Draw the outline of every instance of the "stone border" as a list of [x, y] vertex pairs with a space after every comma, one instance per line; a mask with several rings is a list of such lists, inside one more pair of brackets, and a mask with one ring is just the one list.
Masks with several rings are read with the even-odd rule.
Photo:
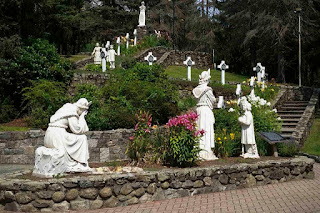
[[299, 153], [300, 156], [306, 156], [307, 157], [315, 160], [315, 162], [320, 163], [320, 156], [315, 155], [311, 155], [307, 153]]
[[313, 165], [315, 160], [304, 157], [296, 157], [298, 158], [266, 161], [258, 162], [254, 164], [240, 164], [225, 166], [214, 166], [206, 168], [192, 168], [169, 170], [165, 170], [154, 172], [147, 172], [143, 174], [134, 174], [130, 173], [126, 174], [102, 175], [55, 179], [46, 179], [38, 181], [15, 179], [17, 174], [7, 176], [6, 178], [0, 179], [0, 209], [12, 211], [58, 211], [96, 209], [108, 207], [123, 206], [151, 201], [182, 197], [205, 193], [222, 191], [284, 182], [293, 180], [310, 179], [314, 178]]

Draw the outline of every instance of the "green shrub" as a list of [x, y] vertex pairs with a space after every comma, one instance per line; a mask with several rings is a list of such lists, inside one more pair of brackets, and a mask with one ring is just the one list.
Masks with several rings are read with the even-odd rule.
[[277, 146], [278, 152], [280, 156], [287, 157], [291, 157], [297, 154], [298, 152], [298, 147], [296, 143], [294, 142], [289, 142], [285, 143], [278, 143]]
[[28, 123], [33, 127], [42, 128], [46, 128], [50, 118], [64, 103], [68, 102], [68, 99], [66, 95], [66, 89], [63, 83], [44, 80], [37, 81], [33, 81], [32, 86], [24, 88], [23, 91], [24, 100], [28, 103], [27, 105], [31, 111], [30, 117]]
[[4, 100], [0, 105], [0, 123], [5, 123], [10, 121], [15, 118], [18, 114], [18, 112], [15, 108], [12, 100], [8, 97], [4, 99]]
[[102, 65], [100, 64], [88, 64], [87, 66], [86, 64], [85, 70], [89, 72], [93, 72], [100, 73], [98, 72], [102, 73]]

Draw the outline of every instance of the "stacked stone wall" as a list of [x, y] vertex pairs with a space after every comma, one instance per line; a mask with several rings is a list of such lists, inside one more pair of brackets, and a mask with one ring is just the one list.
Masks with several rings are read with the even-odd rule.
[[168, 170], [153, 172], [147, 172], [144, 174], [132, 174], [98, 175], [94, 176], [53, 179], [34, 181], [17, 179], [17, 175], [22, 175], [17, 173], [0, 180], [0, 210], [19, 211], [27, 212], [36, 211], [56, 211], [61, 212], [71, 210], [97, 209], [102, 208], [119, 206], [123, 206], [151, 201], [176, 198], [205, 193], [252, 187], [261, 185], [272, 184], [294, 180], [309, 179], [314, 178], [313, 166], [314, 160], [303, 157], [276, 161], [259, 162], [254, 164], [240, 164], [229, 166], [219, 166], [204, 168], [195, 168]]

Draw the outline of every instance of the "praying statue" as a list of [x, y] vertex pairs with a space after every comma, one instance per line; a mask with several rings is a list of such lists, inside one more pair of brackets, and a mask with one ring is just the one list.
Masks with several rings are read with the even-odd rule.
[[38, 176], [51, 177], [58, 174], [62, 174], [66, 172], [91, 172], [88, 162], [89, 154], [87, 136], [83, 134], [89, 131], [85, 117], [91, 104], [84, 98], [80, 98], [77, 102], [64, 104], [50, 119], [50, 122], [44, 138], [44, 147], [39, 147], [35, 152], [35, 164], [33, 173]]
[[93, 51], [91, 55], [94, 55], [94, 64], [101, 64], [102, 61], [100, 55], [101, 46], [100, 48], [99, 43], [96, 43], [96, 46]]
[[212, 88], [208, 86], [209, 80], [211, 78], [210, 74], [210, 70], [204, 71], [199, 76], [199, 85], [193, 89], [193, 93], [195, 97], [196, 97], [198, 101], [197, 106], [197, 113], [199, 116], [197, 120], [197, 128], [200, 130], [204, 130], [205, 134], [200, 138], [200, 148], [201, 150], [199, 154], [200, 159], [205, 160], [214, 160], [218, 158], [215, 155], [211, 149], [215, 147], [214, 132], [214, 126], [215, 120], [214, 115], [212, 111], [213, 105], [216, 101], [216, 99], [213, 93]]
[[114, 49], [113, 45], [110, 45], [110, 48], [108, 52], [109, 55], [110, 69], [115, 69], [115, 57], [117, 54]]
[[238, 118], [238, 120], [242, 128], [241, 135], [242, 152], [241, 156], [245, 158], [259, 158], [259, 156], [256, 144], [255, 137], [254, 127], [253, 116], [251, 112], [251, 104], [246, 100], [247, 99], [242, 97], [240, 101], [240, 106], [241, 108], [244, 112], [244, 114]]
[[140, 8], [139, 6], [140, 10], [139, 19], [139, 25], [137, 26], [141, 27], [144, 27], [145, 25], [145, 20], [146, 16], [145, 13], [146, 9], [144, 1], [142, 1], [141, 4]]

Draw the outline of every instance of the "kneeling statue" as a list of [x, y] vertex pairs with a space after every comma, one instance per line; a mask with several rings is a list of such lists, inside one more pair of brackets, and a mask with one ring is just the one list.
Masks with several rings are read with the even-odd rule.
[[[44, 147], [39, 147], [35, 152], [35, 164], [33, 174], [37, 176], [51, 177], [55, 175], [67, 172], [90, 172], [91, 170], [88, 164], [89, 154], [87, 138], [84, 133], [89, 131], [85, 118], [91, 103], [84, 98], [80, 98], [76, 103], [69, 103], [65, 104], [50, 118], [50, 122], [44, 138]], [[67, 132], [68, 128], [72, 133]]]

